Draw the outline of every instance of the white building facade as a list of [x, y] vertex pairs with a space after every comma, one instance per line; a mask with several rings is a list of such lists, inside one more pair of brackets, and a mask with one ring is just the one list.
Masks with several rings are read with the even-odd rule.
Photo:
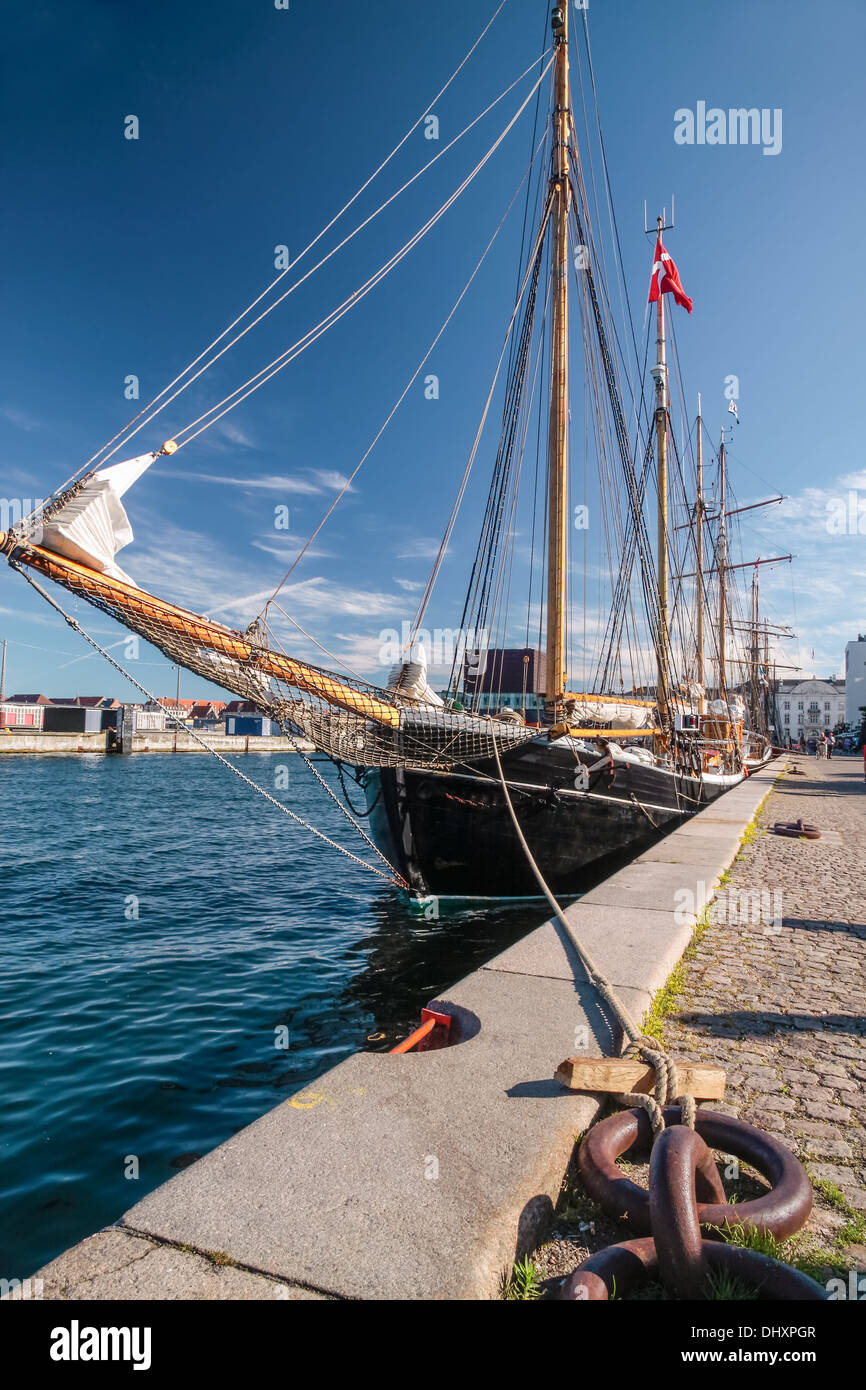
[[795, 742], [800, 738], [820, 736], [821, 732], [831, 732], [846, 720], [846, 682], [834, 679], [807, 679], [799, 681], [781, 681], [777, 689], [775, 705], [775, 724], [776, 738], [780, 743]]
[[846, 695], [846, 722], [860, 724], [861, 720], [860, 708], [866, 705], [866, 635], [859, 635], [857, 640], [847, 643], [845, 657]]

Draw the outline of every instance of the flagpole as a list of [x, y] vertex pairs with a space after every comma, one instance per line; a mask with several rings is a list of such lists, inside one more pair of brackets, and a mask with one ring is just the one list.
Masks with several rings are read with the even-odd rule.
[[[669, 583], [669, 516], [667, 438], [669, 396], [667, 375], [664, 296], [671, 291], [677, 303], [691, 312], [692, 302], [683, 289], [676, 266], [663, 247], [662, 232], [667, 229], [666, 217], [657, 217], [656, 238], [656, 255], [653, 266], [649, 300], [656, 303], [657, 325], [657, 358], [651, 372], [655, 382], [656, 403], [654, 417], [656, 436], [657, 491], [658, 497], [657, 586], [658, 616], [657, 639], [657, 686], [656, 695], [660, 725], [667, 730], [671, 724], [670, 680]], [[661, 271], [661, 281], [656, 280]]]

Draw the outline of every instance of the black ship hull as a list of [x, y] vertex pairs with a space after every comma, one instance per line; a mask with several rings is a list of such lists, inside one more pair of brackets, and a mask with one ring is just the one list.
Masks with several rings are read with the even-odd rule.
[[[519, 823], [539, 868], [554, 895], [578, 894], [661, 838], [741, 778], [737, 776], [707, 778], [692, 772], [676, 772], [648, 763], [591, 753], [578, 756], [565, 739], [556, 744], [535, 740], [503, 757], [503, 770]], [[493, 759], [458, 769], [439, 772], [399, 768], [367, 769], [363, 775], [371, 828], [379, 846], [419, 896], [498, 897], [538, 896], [540, 890], [514, 829]]]

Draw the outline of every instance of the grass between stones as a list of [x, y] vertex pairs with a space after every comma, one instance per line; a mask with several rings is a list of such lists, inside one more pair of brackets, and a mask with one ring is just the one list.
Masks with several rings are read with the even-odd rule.
[[[726, 889], [733, 879], [730, 870], [726, 870], [719, 877], [716, 893], [696, 921], [689, 944], [665, 984], [655, 995], [644, 1019], [643, 1030], [645, 1034], [664, 1044], [664, 1021], [675, 1011], [677, 998], [684, 992], [687, 964], [695, 957], [698, 946], [712, 925], [711, 912], [720, 891]], [[759, 817], [771, 792], [768, 790], [742, 834], [734, 863], [741, 858], [744, 850], [763, 832], [759, 825]]]
[[[577, 1136], [571, 1163], [563, 1181], [549, 1238], [502, 1278], [502, 1296], [509, 1299], [535, 1299], [543, 1295], [542, 1280], [550, 1281], [548, 1287], [602, 1247], [626, 1239], [632, 1234], [622, 1222], [611, 1220], [596, 1206], [581, 1187], [575, 1160], [582, 1135]], [[824, 1285], [833, 1277], [844, 1276], [851, 1267], [848, 1247], [866, 1244], [866, 1215], [852, 1207], [838, 1187], [809, 1173], [816, 1199], [815, 1213], [820, 1219], [821, 1231], [804, 1230], [782, 1242], [742, 1223], [730, 1226], [719, 1236], [733, 1244], [761, 1252], [790, 1265]], [[711, 912], [719, 893], [732, 881], [730, 870], [719, 878], [716, 893], [695, 924], [689, 945], [663, 987], [656, 993], [643, 1024], [645, 1034], [664, 1044], [664, 1023], [677, 1009], [677, 1001], [685, 988], [687, 968], [712, 923]], [[714, 1301], [753, 1300], [755, 1292], [738, 1279], [720, 1275], [709, 1275], [705, 1295]], [[743, 1163], [735, 1180], [723, 1178], [730, 1203], [756, 1196], [767, 1187], [760, 1175]], [[734, 863], [764, 831], [758, 821], [772, 789], [769, 789], [743, 833]], [[619, 1160], [617, 1167], [627, 1176], [646, 1184], [646, 1163]], [[641, 1299], [663, 1299], [667, 1297], [660, 1285], [649, 1285], [632, 1296]]]
[[182, 1244], [177, 1247], [185, 1253], [198, 1256], [206, 1260], [216, 1267], [231, 1267], [236, 1265], [236, 1261], [225, 1252], [221, 1251], [210, 1251], [202, 1250], [188, 1244]]

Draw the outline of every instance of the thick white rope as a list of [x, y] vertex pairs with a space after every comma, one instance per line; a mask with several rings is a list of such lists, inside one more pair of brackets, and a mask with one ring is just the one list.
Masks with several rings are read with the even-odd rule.
[[[642, 1107], [648, 1112], [654, 1137], [664, 1129], [662, 1107], [676, 1098], [679, 1085], [675, 1062], [657, 1041], [645, 1036], [612, 985], [601, 972], [549, 888], [530, 849], [515, 812], [502, 767], [496, 737], [491, 734], [493, 751], [504, 796], [513, 826], [530, 867], [545, 897], [575, 950], [586, 972], [588, 981], [600, 994], [615, 1015], [628, 1041], [627, 1054], [638, 1055], [655, 1069], [655, 1092], [653, 1096], [642, 1093], [622, 1093], [616, 1098], [629, 1108]], [[682, 1108], [682, 1120], [690, 1129], [695, 1127], [695, 1102], [693, 1097], [683, 1095], [677, 1099]]]

